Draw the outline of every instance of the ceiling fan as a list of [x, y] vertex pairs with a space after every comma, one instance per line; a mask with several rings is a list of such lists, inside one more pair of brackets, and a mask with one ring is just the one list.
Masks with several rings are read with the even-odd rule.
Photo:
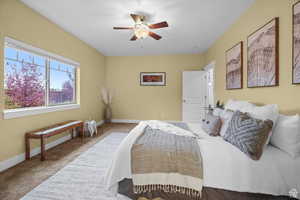
[[149, 25], [146, 21], [146, 17], [141, 15], [134, 14], [130, 14], [135, 23], [134, 27], [113, 27], [113, 29], [118, 30], [127, 30], [129, 29], [134, 31], [134, 36], [129, 40], [134, 41], [138, 39], [143, 39], [149, 36], [157, 40], [160, 40], [162, 37], [159, 35], [149, 30], [154, 29], [156, 29], [168, 27], [168, 23], [166, 21]]

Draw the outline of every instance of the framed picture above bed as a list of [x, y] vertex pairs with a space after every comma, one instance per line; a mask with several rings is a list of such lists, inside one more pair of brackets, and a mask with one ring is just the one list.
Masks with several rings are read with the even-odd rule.
[[226, 51], [226, 88], [227, 90], [236, 89], [241, 89], [243, 86], [243, 42], [240, 42], [230, 49]]
[[293, 80], [293, 84], [300, 84], [300, 2], [297, 2], [293, 7]]
[[141, 72], [140, 75], [140, 85], [143, 86], [165, 86], [166, 84], [166, 73], [164, 72]]
[[275, 18], [249, 36], [247, 41], [247, 45], [248, 53], [247, 51], [248, 67], [247, 65], [248, 88], [278, 86], [279, 82], [279, 39], [279, 34], [278, 36], [279, 28], [279, 18]]

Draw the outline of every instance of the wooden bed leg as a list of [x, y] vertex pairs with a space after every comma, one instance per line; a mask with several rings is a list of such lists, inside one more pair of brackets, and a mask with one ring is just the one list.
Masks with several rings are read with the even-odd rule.
[[44, 136], [41, 135], [41, 161], [44, 161], [46, 159], [45, 154], [45, 145]]
[[26, 160], [30, 160], [30, 141], [28, 136], [27, 135], [26, 133], [25, 135], [25, 154]]

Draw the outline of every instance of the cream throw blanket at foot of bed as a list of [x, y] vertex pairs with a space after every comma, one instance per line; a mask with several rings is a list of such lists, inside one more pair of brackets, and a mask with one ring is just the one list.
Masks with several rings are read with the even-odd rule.
[[182, 136], [170, 133], [170, 129], [174, 128], [172, 124], [147, 122], [147, 125], [140, 136], [136, 140], [131, 149], [131, 165], [133, 185], [134, 192], [138, 194], [155, 191], [163, 191], [167, 193], [181, 193], [193, 198], [200, 198], [201, 196], [203, 175], [202, 164], [202, 160], [198, 144], [195, 137], [187, 136]]

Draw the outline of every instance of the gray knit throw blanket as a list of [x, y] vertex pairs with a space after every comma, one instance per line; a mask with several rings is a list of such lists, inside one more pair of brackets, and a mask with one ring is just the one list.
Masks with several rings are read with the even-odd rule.
[[163, 191], [167, 193], [181, 193], [193, 198], [200, 199], [201, 197], [202, 182], [203, 176], [202, 163], [202, 159], [199, 146], [195, 137], [183, 136], [168, 133], [158, 129], [152, 129], [151, 127], [147, 126], [144, 130], [143, 134], [136, 140], [131, 149], [131, 159], [132, 177], [134, 188], [134, 193], [138, 194], [155, 191]]

